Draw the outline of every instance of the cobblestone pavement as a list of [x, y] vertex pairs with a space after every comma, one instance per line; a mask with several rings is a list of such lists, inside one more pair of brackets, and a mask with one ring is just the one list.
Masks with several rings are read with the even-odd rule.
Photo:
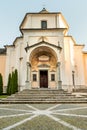
[[3, 104], [1, 105], [0, 106], [0, 130], [87, 130], [87, 104]]

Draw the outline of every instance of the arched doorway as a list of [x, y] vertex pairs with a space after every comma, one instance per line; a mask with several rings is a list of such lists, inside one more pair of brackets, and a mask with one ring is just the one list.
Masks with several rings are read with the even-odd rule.
[[51, 87], [55, 88], [56, 86], [56, 77], [57, 79], [56, 75], [57, 65], [56, 67], [57, 63], [57, 57], [55, 51], [49, 47], [45, 46], [40, 46], [42, 47], [39, 47], [33, 50], [30, 55], [31, 69], [31, 87], [34, 88], [53, 88]]

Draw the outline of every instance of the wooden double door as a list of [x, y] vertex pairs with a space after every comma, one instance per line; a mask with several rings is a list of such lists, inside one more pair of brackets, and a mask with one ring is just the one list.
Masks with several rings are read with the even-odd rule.
[[40, 88], [48, 88], [48, 71], [46, 70], [40, 70]]

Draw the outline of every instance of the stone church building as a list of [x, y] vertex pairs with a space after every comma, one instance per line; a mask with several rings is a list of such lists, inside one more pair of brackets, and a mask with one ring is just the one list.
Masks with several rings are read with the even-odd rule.
[[74, 88], [86, 88], [87, 86], [87, 52], [83, 52], [84, 45], [82, 44], [77, 44], [75, 40], [74, 40], [72, 36], [68, 35], [69, 27], [65, 19], [62, 14], [63, 13], [57, 12], [49, 12], [44, 8], [39, 12], [31, 13], [27, 13], [24, 18], [20, 26], [21, 36], [16, 38], [12, 45], [6, 45], [4, 49], [2, 47], [0, 50], [0, 73], [2, 73], [3, 77], [4, 85], [4, 89], [6, 89], [8, 78], [9, 73], [12, 73], [16, 68], [18, 71], [18, 77], [19, 91], [21, 91], [25, 89], [35, 89], [39, 88], [54, 89], [58, 89], [71, 90]]

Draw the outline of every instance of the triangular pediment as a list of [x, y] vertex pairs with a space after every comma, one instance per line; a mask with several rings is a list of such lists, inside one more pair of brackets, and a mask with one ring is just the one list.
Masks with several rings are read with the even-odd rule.
[[38, 47], [40, 44], [40, 46], [43, 45], [41, 46], [46, 45], [51, 46], [56, 48], [60, 50], [63, 49], [61, 47], [53, 44], [45, 41], [41, 41], [41, 42], [36, 43], [30, 46], [28, 44], [26, 48], [25, 47], [26, 52], [31, 48], [36, 47], [34, 46]]

